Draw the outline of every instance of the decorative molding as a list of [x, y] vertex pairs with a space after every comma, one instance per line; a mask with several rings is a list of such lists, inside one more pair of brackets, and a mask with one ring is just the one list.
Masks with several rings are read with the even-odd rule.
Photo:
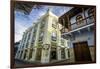
[[50, 46], [49, 44], [45, 44], [45, 46], [44, 44], [42, 48], [45, 50], [49, 50]]

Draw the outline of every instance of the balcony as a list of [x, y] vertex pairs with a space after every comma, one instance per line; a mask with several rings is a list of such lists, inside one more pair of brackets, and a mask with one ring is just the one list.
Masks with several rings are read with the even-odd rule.
[[69, 28], [62, 28], [61, 32], [64, 33], [77, 29], [88, 25], [91, 24], [95, 23], [95, 21], [94, 16], [91, 16], [87, 17], [79, 21], [73, 23], [69, 25], [68, 24]]
[[80, 21], [73, 23], [70, 25], [71, 29], [72, 30], [85, 26], [91, 24], [95, 22], [94, 17], [92, 16], [90, 16], [86, 18], [81, 20], [82, 21]]

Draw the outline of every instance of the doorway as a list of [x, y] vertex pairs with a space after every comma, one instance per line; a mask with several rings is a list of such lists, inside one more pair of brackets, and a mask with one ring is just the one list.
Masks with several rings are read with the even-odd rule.
[[42, 48], [41, 50], [41, 48], [37, 48], [36, 59], [38, 61], [42, 60], [41, 59]]
[[65, 48], [61, 48], [61, 59], [65, 59]]
[[24, 57], [25, 60], [27, 54], [27, 50], [25, 50]]
[[57, 59], [56, 48], [51, 48], [50, 60], [53, 61], [51, 60], [56, 60]]
[[81, 42], [73, 43], [74, 51], [75, 57], [75, 61], [91, 61], [92, 60], [91, 57], [90, 52], [87, 41], [83, 41], [85, 42]]

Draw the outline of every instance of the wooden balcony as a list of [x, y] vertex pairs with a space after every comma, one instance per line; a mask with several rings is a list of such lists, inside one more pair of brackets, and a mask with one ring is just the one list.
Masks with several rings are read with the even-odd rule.
[[79, 21], [72, 23], [69, 25], [68, 24], [68, 28], [62, 28], [61, 33], [64, 33], [77, 29], [90, 24], [95, 23], [95, 19], [94, 16], [90, 16], [88, 17], [87, 17]]
[[74, 23], [72, 23], [70, 27], [71, 27], [71, 31], [72, 30], [85, 26], [95, 22], [94, 17], [92, 16], [90, 16], [86, 18]]

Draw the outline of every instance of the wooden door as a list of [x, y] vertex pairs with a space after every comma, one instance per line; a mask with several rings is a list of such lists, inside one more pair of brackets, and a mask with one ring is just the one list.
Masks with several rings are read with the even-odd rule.
[[74, 48], [75, 60], [78, 61], [91, 61], [91, 57], [89, 48], [87, 42], [79, 42], [77, 43], [73, 43]]

